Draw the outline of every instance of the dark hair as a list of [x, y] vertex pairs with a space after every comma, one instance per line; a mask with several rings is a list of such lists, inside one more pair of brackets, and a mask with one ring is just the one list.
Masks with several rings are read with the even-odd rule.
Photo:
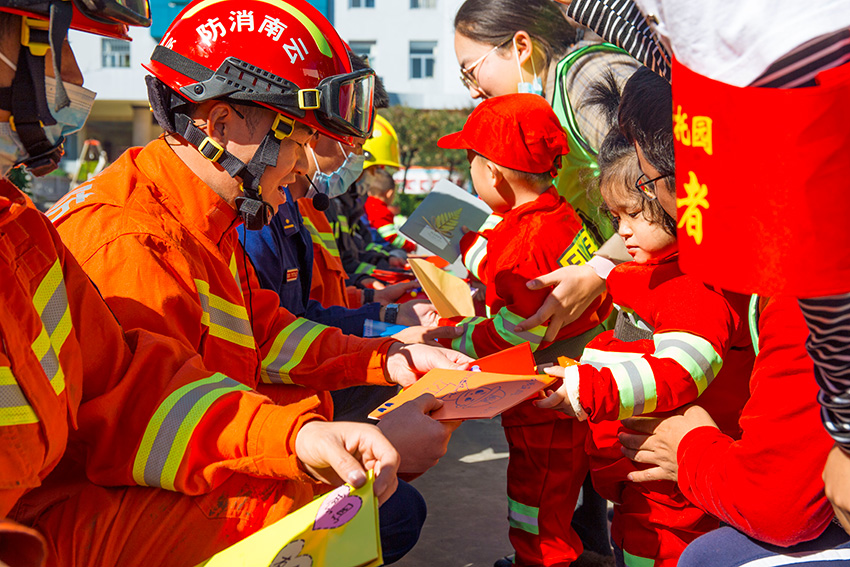
[[[601, 186], [611, 184], [624, 190], [638, 205], [645, 219], [654, 224], [660, 224], [667, 234], [676, 236], [676, 221], [662, 208], [658, 199], [648, 199], [640, 190], [635, 187], [635, 182], [642, 174], [637, 159], [637, 155], [633, 144], [628, 141], [617, 128], [613, 128], [608, 134], [601, 145], [598, 158], [599, 174], [597, 189], [601, 197]], [[608, 208], [603, 201], [599, 209], [607, 212]], [[612, 218], [615, 230], [617, 229], [617, 222]]]
[[668, 188], [675, 188], [675, 164], [672, 116], [672, 86], [663, 78], [645, 67], [640, 67], [629, 79], [624, 87], [618, 113], [619, 127], [629, 144], [637, 142], [649, 162], [661, 175], [669, 176], [667, 183]]
[[[389, 107], [389, 96], [380, 78], [376, 74], [373, 102], [376, 109], [386, 108]], [[349, 51], [349, 57], [353, 72], [365, 69], [371, 69], [366, 59], [358, 55], [351, 51]]]
[[657, 199], [650, 200], [633, 185], [642, 173], [639, 167], [634, 146], [620, 131], [618, 124], [618, 108], [622, 107], [620, 89], [616, 79], [609, 69], [602, 77], [591, 84], [587, 96], [580, 102], [580, 106], [600, 106], [601, 113], [607, 118], [610, 130], [600, 147], [597, 161], [599, 169], [599, 177], [588, 189], [588, 200], [599, 204], [601, 210], [608, 211], [601, 197], [601, 188], [604, 184], [613, 183], [621, 187], [639, 203], [641, 211], [646, 219], [653, 223], [661, 224], [665, 231], [671, 235], [676, 235], [676, 223], [663, 209]]
[[457, 32], [475, 41], [495, 46], [506, 43], [519, 31], [526, 31], [544, 55], [545, 61], [544, 66], [548, 66], [553, 59], [562, 56], [576, 40], [576, 30], [566, 19], [556, 3], [551, 0], [466, 0], [459, 9], [455, 17], [454, 26]]

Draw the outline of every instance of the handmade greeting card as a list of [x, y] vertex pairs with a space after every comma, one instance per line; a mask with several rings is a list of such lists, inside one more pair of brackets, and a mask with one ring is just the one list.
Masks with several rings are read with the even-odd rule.
[[373, 493], [374, 475], [369, 471], [368, 480], [363, 487], [356, 489], [346, 484], [318, 498], [272, 525], [265, 528], [215, 555], [196, 567], [314, 567], [323, 566], [346, 567], [376, 567], [383, 564], [379, 528], [378, 502]]
[[454, 262], [460, 255], [460, 241], [463, 235], [462, 227], [466, 226], [469, 230], [476, 231], [482, 226], [492, 211], [483, 201], [447, 180], [440, 180], [413, 213], [399, 230], [406, 236], [450, 263]]

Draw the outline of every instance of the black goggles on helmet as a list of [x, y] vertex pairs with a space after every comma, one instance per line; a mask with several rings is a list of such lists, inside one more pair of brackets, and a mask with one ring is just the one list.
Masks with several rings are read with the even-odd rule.
[[[147, 0], [72, 0], [74, 7], [86, 17], [96, 22], [108, 24], [122, 24], [130, 26], [137, 26], [148, 27], [151, 23], [150, 5]], [[51, 1], [39, 0], [4, 0], [0, 2], [1, 7], [38, 14], [42, 14], [45, 18], [49, 18]]]
[[302, 110], [314, 110], [318, 121], [330, 129], [360, 138], [368, 138], [372, 130], [374, 115], [373, 103], [375, 80], [374, 72], [368, 69], [365, 69], [351, 73], [324, 78], [316, 89], [299, 89], [298, 94], [298, 107]]
[[195, 103], [216, 99], [224, 99], [243, 104], [258, 104], [278, 110], [296, 118], [305, 118], [307, 110], [312, 110], [320, 124], [337, 135], [368, 138], [372, 129], [375, 111], [373, 102], [375, 83], [375, 73], [369, 69], [327, 77], [314, 89], [300, 89], [296, 84], [234, 57], [227, 57], [215, 72], [194, 61], [159, 44], [154, 50], [150, 59], [198, 82], [183, 86], [179, 90], [181, 95]]

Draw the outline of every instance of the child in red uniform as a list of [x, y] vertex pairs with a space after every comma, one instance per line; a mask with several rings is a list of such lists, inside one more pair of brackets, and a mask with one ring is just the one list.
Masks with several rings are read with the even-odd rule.
[[591, 421], [588, 449], [593, 484], [601, 495], [615, 503], [611, 538], [623, 554], [626, 567], [674, 566], [685, 546], [693, 539], [719, 526], [717, 520], [689, 502], [672, 481], [642, 484], [628, 482], [626, 475], [636, 469], [633, 462], [623, 457], [617, 437], [621, 418], [671, 410], [698, 399], [726, 435], [739, 437], [738, 417], [749, 394], [748, 385], [754, 357], [747, 320], [748, 297], [711, 288], [679, 270], [674, 220], [667, 215], [657, 201], [645, 199], [641, 189], [654, 190], [641, 172], [634, 148], [617, 130], [607, 137], [600, 151], [600, 188], [604, 202], [634, 261], [618, 265], [607, 278], [608, 291], [620, 309], [615, 329], [598, 336], [585, 349], [579, 366], [546, 370], [564, 380], [560, 388], [537, 406], [558, 409], [581, 420]]
[[[486, 243], [487, 262], [481, 264], [477, 274], [486, 287], [486, 301], [491, 317], [441, 319], [441, 325], [462, 325], [464, 335], [444, 344], [478, 358], [527, 341], [535, 351], [550, 344], [541, 341], [546, 329], [544, 325], [519, 334], [512, 331], [517, 323], [538, 310], [548, 292], [528, 290], [524, 282], [559, 267], [558, 261], [583, 232], [582, 223], [570, 205], [558, 195], [552, 183], [561, 156], [569, 152], [566, 135], [550, 106], [542, 97], [531, 94], [514, 94], [485, 100], [472, 112], [462, 131], [440, 138], [439, 147], [467, 149], [473, 183], [479, 196], [491, 207], [499, 221], [479, 233], [467, 233], [460, 244], [464, 251], [482, 238]], [[516, 552], [516, 565], [567, 566], [582, 552], [582, 544], [570, 525], [580, 487], [588, 469], [584, 448], [587, 426], [554, 411], [537, 408], [529, 401], [501, 415], [510, 449], [508, 485], [510, 538]], [[577, 321], [561, 330], [555, 342], [577, 355], [610, 312], [610, 302], [604, 295], [594, 301]]]
[[361, 182], [367, 186], [368, 195], [364, 205], [365, 213], [370, 225], [374, 228], [383, 239], [393, 247], [402, 249], [406, 252], [414, 252], [417, 244], [408, 240], [399, 232], [394, 220], [395, 214], [390, 208], [395, 192], [395, 183], [390, 173], [383, 168], [375, 166], [364, 171]]

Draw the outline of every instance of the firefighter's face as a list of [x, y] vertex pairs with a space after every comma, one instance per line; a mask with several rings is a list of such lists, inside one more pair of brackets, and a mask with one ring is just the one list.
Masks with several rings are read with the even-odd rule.
[[639, 263], [644, 263], [651, 260], [664, 258], [674, 252], [677, 248], [676, 236], [668, 233], [660, 223], [653, 222], [643, 210], [642, 205], [643, 201], [641, 197], [621, 186], [618, 180], [605, 183], [600, 187], [603, 199], [612, 217], [613, 223], [623, 240], [630, 255]]

